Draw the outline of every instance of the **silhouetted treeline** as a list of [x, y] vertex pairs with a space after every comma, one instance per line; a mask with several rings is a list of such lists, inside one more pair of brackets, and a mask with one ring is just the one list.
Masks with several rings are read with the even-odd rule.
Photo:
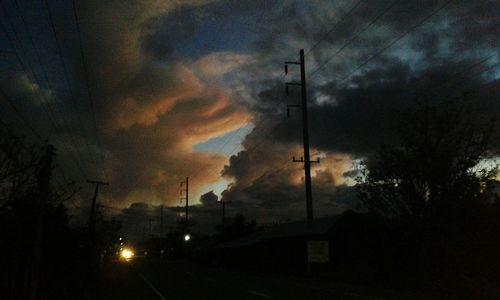
[[[263, 271], [316, 275], [332, 281], [339, 281], [410, 292], [432, 299], [492, 299], [500, 294], [500, 262], [497, 257], [500, 252], [500, 200], [498, 194], [498, 150], [494, 146], [494, 120], [477, 119], [472, 102], [461, 99], [432, 105], [427, 102], [417, 102], [411, 110], [402, 112], [394, 128], [399, 134], [399, 143], [385, 146], [366, 162], [364, 170], [359, 174], [357, 186], [364, 213], [346, 211], [334, 224], [322, 231], [307, 230], [307, 234], [293, 231], [293, 224], [283, 224], [270, 229], [267, 233], [244, 235], [205, 250], [206, 261]], [[308, 240], [330, 241], [330, 262], [321, 268], [321, 274], [315, 274], [314, 269], [307, 266], [306, 244]], [[226, 228], [226, 237], [232, 236]]]
[[365, 207], [385, 220], [393, 233], [394, 247], [398, 250], [387, 257], [396, 262], [391, 271], [401, 278], [410, 278], [422, 287], [429, 288], [439, 296], [473, 298], [496, 289], [495, 278], [500, 278], [499, 262], [494, 253], [500, 253], [500, 204], [491, 187], [498, 184], [495, 178], [498, 173], [497, 157], [499, 151], [493, 147], [494, 120], [482, 120], [475, 115], [474, 101], [463, 98], [434, 104], [425, 101], [417, 102], [411, 111], [402, 112], [396, 127], [399, 137], [399, 144], [387, 145], [380, 149], [377, 156], [368, 161], [363, 173], [358, 178], [358, 189], [360, 198]]
[[[67, 211], [62, 203], [74, 194], [72, 183], [61, 187], [52, 182], [48, 188], [48, 198], [42, 200], [41, 183], [48, 181], [43, 176], [42, 168], [47, 167], [54, 171], [53, 165], [48, 166], [45, 154], [46, 147], [32, 146], [28, 145], [10, 129], [6, 127], [0, 127], [0, 299], [72, 299], [80, 292], [86, 290], [96, 274], [96, 270], [91, 268], [99, 258], [88, 256], [89, 237], [86, 229], [73, 229], [69, 227]], [[96, 239], [101, 250], [108, 242], [105, 233]], [[43, 218], [39, 219], [42, 211]]]

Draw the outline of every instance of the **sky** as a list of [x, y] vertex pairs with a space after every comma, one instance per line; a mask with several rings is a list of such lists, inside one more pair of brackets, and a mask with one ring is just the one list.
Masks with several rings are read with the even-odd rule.
[[180, 182], [189, 176], [192, 221], [208, 228], [220, 221], [220, 199], [226, 201], [229, 215], [242, 213], [262, 224], [305, 218], [305, 207], [302, 165], [291, 162], [291, 158], [303, 156], [300, 112], [292, 109], [287, 120], [286, 105], [300, 102], [300, 91], [291, 87], [289, 96], [285, 95], [284, 83], [297, 81], [300, 76], [298, 68], [290, 66], [288, 75], [284, 75], [284, 61], [297, 61], [299, 50], [304, 48], [308, 94], [312, 159], [322, 158], [312, 169], [315, 216], [327, 216], [358, 207], [353, 178], [362, 160], [369, 160], [382, 144], [394, 141], [393, 123], [399, 111], [411, 106], [415, 98], [438, 99], [451, 98], [469, 90], [484, 119], [500, 115], [498, 54], [499, 2], [494, 0], [351, 1], [312, 0], [308, 1], [222, 0], [65, 1], [59, 0], [37, 1], [7, 0], [0, 2], [0, 58], [1, 118], [29, 141], [38, 144], [51, 143], [57, 148], [54, 184], [73, 182], [82, 189], [68, 205], [75, 218], [85, 219], [93, 189], [86, 179], [108, 181], [110, 185], [102, 188], [99, 197], [103, 213], [120, 217], [139, 235], [148, 216], [157, 219], [161, 205], [168, 207], [168, 222], [174, 225], [181, 212]]

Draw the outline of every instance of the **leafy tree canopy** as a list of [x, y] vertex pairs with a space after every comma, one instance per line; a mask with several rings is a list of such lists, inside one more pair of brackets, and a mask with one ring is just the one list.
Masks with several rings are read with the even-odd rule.
[[362, 202], [369, 210], [396, 221], [419, 223], [446, 219], [451, 220], [463, 217], [471, 208], [485, 202], [485, 186], [496, 176], [498, 169], [491, 147], [494, 120], [480, 120], [474, 113], [472, 103], [465, 99], [455, 100], [431, 105], [427, 103], [416, 103], [413, 110], [401, 113], [397, 128], [399, 144], [384, 146], [378, 152], [376, 157], [365, 164], [361, 175], [357, 178], [359, 195]]

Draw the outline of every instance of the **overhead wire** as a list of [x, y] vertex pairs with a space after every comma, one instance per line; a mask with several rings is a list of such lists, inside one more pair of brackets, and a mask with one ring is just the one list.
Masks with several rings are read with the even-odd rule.
[[75, 0], [73, 0], [72, 3], [73, 12], [77, 33], [79, 45], [80, 55], [81, 60], [83, 65], [85, 86], [86, 88], [88, 99], [90, 106], [94, 128], [95, 133], [95, 137], [100, 153], [100, 157], [102, 165], [103, 171], [104, 172], [106, 171], [104, 159], [103, 147], [99, 137], [99, 133], [97, 125], [96, 115], [96, 111], [94, 106], [94, 102], [93, 95], [91, 91], [89, 80], [89, 74], [85, 55], [83, 45], [83, 41], [80, 26], [77, 8], [76, 5]]
[[[83, 139], [88, 150], [89, 158], [89, 162], [96, 164], [93, 160], [91, 154], [91, 148], [86, 133], [85, 127], [81, 117], [81, 114], [78, 107], [72, 86], [71, 86], [69, 73], [66, 62], [65, 62], [58, 35], [53, 18], [53, 16], [49, 4], [47, 0], [44, 1], [44, 2], [47, 13], [48, 21], [53, 35], [57, 50], [57, 54], [61, 63], [63, 70], [63, 75], [69, 94], [73, 109], [80, 127]], [[17, 5], [18, 0], [15, 0]]]
[[[42, 76], [45, 82], [51, 91], [55, 90], [49, 79], [46, 68], [41, 57], [39, 49], [36, 44], [26, 21], [22, 10], [18, 3], [18, 0], [14, 0], [15, 6], [24, 28], [27, 34], [32, 47], [35, 53], [35, 56], [42, 71]], [[71, 129], [70, 122], [67, 115], [60, 109], [58, 109], [58, 113], [60, 117], [66, 124], [67, 132], [66, 132], [68, 140], [73, 147], [73, 151], [76, 144], [74, 136], [70, 133]], [[52, 105], [45, 97], [45, 99], [52, 115], [52, 118], [55, 118], [55, 110]], [[38, 78], [34, 79], [37, 81], [40, 88], [41, 88], [40, 82]], [[25, 56], [28, 62], [27, 53], [23, 51]], [[69, 87], [69, 83], [68, 81], [68, 89]], [[18, 42], [21, 43], [20, 39]], [[58, 108], [57, 105], [54, 107]]]
[[[279, 122], [269, 130], [267, 130], [265, 134], [261, 134], [261, 138], [258, 139], [258, 143], [248, 149], [244, 149], [247, 154], [253, 151], [259, 147], [271, 133], [283, 124], [283, 122]], [[232, 156], [234, 155], [237, 150], [241, 148], [241, 145], [235, 145], [235, 147], [225, 156], [224, 160], [228, 160]], [[254, 124], [254, 130], [258, 130], [261, 128], [266, 128], [262, 125], [268, 120], [264, 119], [260, 119], [258, 124]], [[194, 173], [194, 178], [198, 176], [200, 171], [204, 168], [200, 166]], [[284, 1], [278, 9], [284, 10], [287, 1]], [[285, 74], [282, 74], [278, 80], [283, 80]], [[277, 89], [272, 97], [277, 97]], [[352, 10], [356, 8], [353, 6]], [[356, 7], [360, 4], [358, 3]], [[361, 2], [362, 0], [358, 1]]]
[[[79, 160], [75, 158], [73, 153], [70, 149], [68, 141], [59, 133], [59, 129], [56, 122], [55, 123], [54, 111], [49, 101], [48, 101], [43, 93], [41, 93], [39, 89], [34, 89], [35, 94], [40, 102], [42, 108], [46, 114], [50, 124], [54, 130], [54, 133], [61, 142], [65, 147], [69, 155], [72, 156], [78, 171], [86, 178], [87, 177], [85, 172], [79, 163]], [[27, 59], [28, 66], [25, 65], [18, 52], [14, 45], [15, 45], [14, 40], [10, 36], [7, 31], [2, 21], [0, 19], [0, 28], [6, 37], [10, 45], [14, 52], [22, 71], [28, 78], [33, 77], [31, 80], [41, 88], [40, 81], [37, 76], [24, 49], [20, 40], [17, 36], [17, 32], [13, 29], [14, 36], [20, 46], [22, 51], [25, 55], [26, 61]], [[10, 17], [7, 15], [8, 19]], [[28, 69], [31, 71], [30, 73]]]
[[387, 6], [368, 23], [364, 28], [360, 30], [356, 33], [335, 52], [330, 56], [319, 66], [313, 71], [309, 73], [308, 77], [310, 79], [319, 71], [325, 66], [335, 57], [343, 51], [348, 46], [375, 23], [394, 7], [397, 3], [401, 1], [402, 0], [394, 0]]
[[349, 16], [354, 12], [363, 1], [364, 0], [359, 0], [344, 14], [343, 14], [341, 18], [329, 29], [327, 33], [323, 35], [323, 37], [316, 42], [304, 55], [305, 56], [306, 56], [316, 48], [322, 42], [329, 37], [329, 36], [337, 27], [340, 23], [341, 23]]
[[[499, 54], [496, 50], [495, 52], [489, 55], [484, 58], [472, 63], [472, 64], [467, 67], [457, 71], [451, 74], [450, 77], [452, 79], [456, 78], [465, 73], [469, 73], [473, 69], [474, 69], [479, 66], [482, 65], [488, 61]], [[451, 81], [449, 78], [448, 80], [435, 83], [436, 82], [431, 82], [431, 85], [425, 88], [420, 89], [425, 91], [423, 95], [425, 97], [438, 89], [449, 84]], [[497, 65], [499, 63], [497, 63], [487, 68], [487, 70]], [[479, 72], [483, 74], [483, 71]]]
[[342, 83], [348, 79], [356, 72], [372, 61], [394, 45], [410, 33], [432, 18], [433, 17], [452, 2], [456, 0], [448, 0], [439, 6], [430, 13], [422, 18], [417, 22], [385, 46], [380, 49], [375, 53], [356, 67], [339, 81]]
[[[11, 108], [18, 116], [18, 117], [32, 133], [38, 141], [42, 143], [44, 142], [40, 135], [36, 132], [36, 131], [29, 123], [24, 116], [11, 100], [8, 97], [0, 86], [0, 98], [2, 98], [8, 103]], [[7, 130], [11, 131], [13, 129], [9, 127], [7, 123], [0, 119], [0, 125], [1, 125]], [[66, 182], [69, 182], [65, 173], [63, 169], [61, 169], [61, 174]], [[24, 150], [28, 150], [26, 145], [22, 143], [20, 143], [21, 146]], [[62, 185], [60, 181], [56, 178], [56, 180], [59, 185]]]

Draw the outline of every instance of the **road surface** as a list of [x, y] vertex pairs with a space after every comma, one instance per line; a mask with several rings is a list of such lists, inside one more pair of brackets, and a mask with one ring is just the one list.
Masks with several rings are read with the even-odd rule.
[[[362, 288], [313, 280], [259, 273], [196, 264], [184, 261], [170, 261], [150, 262], [137, 260], [133, 262], [125, 263], [114, 262], [103, 266], [103, 275], [98, 285], [94, 288], [90, 295], [80, 295], [80, 299], [105, 299], [150, 300], [235, 299], [239, 300], [252, 299], [262, 300], [267, 299], [303, 299], [312, 300], [316, 299], [357, 300], [401, 299], [402, 294], [389, 293], [367, 288]], [[404, 299], [422, 299], [405, 295]]]

